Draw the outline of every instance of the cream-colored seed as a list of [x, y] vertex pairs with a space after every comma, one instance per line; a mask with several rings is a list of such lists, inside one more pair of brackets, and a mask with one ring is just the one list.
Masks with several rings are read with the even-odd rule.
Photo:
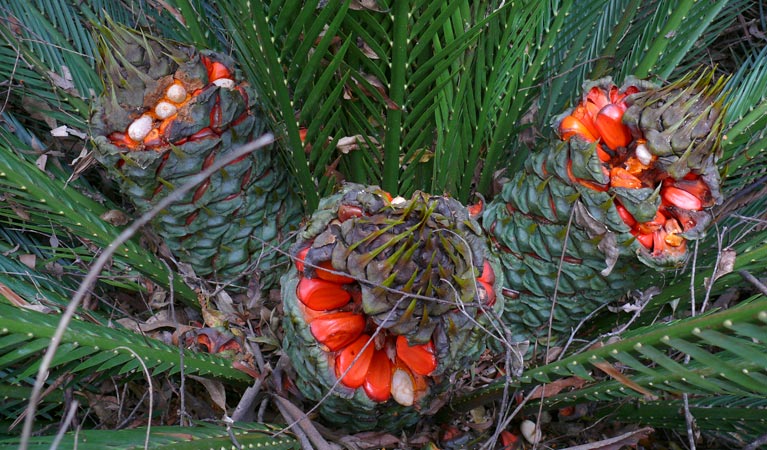
[[166, 98], [172, 102], [179, 103], [183, 102], [186, 98], [187, 92], [183, 86], [179, 84], [172, 84], [166, 91]]
[[220, 78], [212, 82], [216, 85], [223, 88], [232, 89], [235, 87], [235, 81], [229, 78]]
[[652, 161], [652, 155], [647, 148], [645, 144], [641, 143], [636, 146], [636, 156], [639, 161], [644, 165], [649, 165]]
[[538, 443], [541, 439], [542, 435], [540, 429], [536, 424], [536, 423], [530, 420], [524, 420], [520, 425], [520, 429], [521, 433], [526, 440], [530, 443], [534, 445]]
[[391, 393], [394, 400], [401, 405], [406, 406], [413, 406], [415, 394], [413, 382], [410, 375], [401, 369], [397, 369], [392, 376], [391, 389]]
[[153, 121], [151, 117], [147, 115], [143, 115], [135, 120], [128, 128], [128, 135], [132, 140], [137, 141], [141, 141], [148, 135], [152, 128], [152, 123]]
[[156, 105], [155, 109], [155, 113], [158, 118], [162, 120], [170, 117], [177, 112], [177, 107], [171, 103], [162, 101]]

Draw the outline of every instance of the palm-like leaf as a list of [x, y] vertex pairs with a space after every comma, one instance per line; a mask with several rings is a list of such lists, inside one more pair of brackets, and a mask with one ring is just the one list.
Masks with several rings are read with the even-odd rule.
[[[183, 369], [185, 373], [215, 377], [237, 383], [246, 383], [251, 379], [245, 373], [232, 368], [231, 361], [210, 354], [185, 351], [183, 368], [179, 362], [179, 349], [156, 340], [147, 338], [124, 329], [112, 328], [75, 319], [69, 326], [62, 340], [62, 346], [52, 364], [52, 380], [57, 374], [66, 373], [79, 377], [97, 373], [107, 375], [140, 372], [143, 364], [155, 375], [166, 374], [173, 375]], [[3, 331], [0, 368], [16, 367], [13, 377], [7, 377], [8, 382], [19, 383], [36, 373], [40, 363], [39, 354], [47, 348], [58, 324], [57, 316], [14, 307], [6, 303], [0, 303], [0, 327]], [[133, 349], [143, 361], [139, 361], [129, 349]]]
[[[267, 450], [300, 449], [298, 442], [291, 435], [271, 436], [277, 429], [263, 425], [250, 423], [245, 424], [237, 423], [228, 427], [208, 425], [184, 428], [170, 427], [152, 427], [148, 437], [152, 449], [184, 449], [189, 450], [219, 448], [229, 448], [235, 442], [246, 448], [261, 448]], [[146, 427], [134, 429], [114, 431], [110, 430], [85, 430], [64, 435], [57, 448], [68, 449], [143, 449], [147, 433]], [[28, 448], [33, 449], [49, 449], [56, 440], [56, 436], [40, 436], [32, 439]], [[20, 442], [16, 439], [0, 440], [0, 449], [17, 448]]]
[[[31, 163], [17, 155], [16, 150], [30, 155], [34, 154], [33, 147], [9, 132], [6, 128], [1, 128], [0, 137], [4, 142], [0, 144], [0, 185], [9, 197], [13, 199], [29, 216], [29, 220], [20, 220], [19, 215], [10, 209], [0, 210], [0, 220], [7, 226], [15, 226], [42, 233], [54, 232], [59, 235], [71, 234], [89, 240], [80, 242], [76, 255], [87, 260], [92, 258], [93, 252], [86, 246], [91, 242], [102, 248], [110, 245], [120, 232], [119, 228], [101, 218], [110, 208], [86, 196], [75, 188], [90, 189], [86, 184], [76, 182], [68, 186], [64, 175], [58, 170], [59, 176], [51, 177]], [[137, 239], [126, 243], [123, 249], [117, 253], [116, 259], [123, 261], [125, 269], [133, 268], [150, 276], [159, 283], [168, 285], [168, 269], [141, 248]], [[188, 301], [194, 301], [197, 297], [177, 276], [174, 287], [180, 296]], [[23, 129], [17, 121], [14, 128], [17, 133], [22, 133]]]
[[[627, 397], [662, 396], [666, 394], [686, 393], [704, 395], [734, 395], [760, 397], [767, 395], [767, 380], [763, 372], [767, 365], [767, 355], [762, 344], [767, 336], [767, 299], [759, 297], [740, 306], [705, 316], [685, 319], [669, 324], [660, 324], [628, 334], [621, 340], [612, 344], [600, 345], [588, 351], [542, 366], [529, 369], [511, 386], [523, 388], [565, 377], [577, 377], [587, 381], [584, 387], [543, 399], [544, 404], [549, 407], [589, 401], [608, 401]], [[502, 381], [468, 397], [454, 405], [463, 409], [500, 394], [506, 386]], [[623, 372], [620, 380], [600, 377], [605, 367]], [[691, 359], [689, 364], [682, 363], [687, 356]]]

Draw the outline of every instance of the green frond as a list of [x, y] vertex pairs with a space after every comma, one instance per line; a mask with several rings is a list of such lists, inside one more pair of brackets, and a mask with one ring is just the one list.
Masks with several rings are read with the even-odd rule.
[[[68, 185], [64, 174], [59, 170], [53, 177], [18, 155], [17, 151], [31, 156], [35, 155], [34, 147], [20, 139], [5, 128], [0, 127], [0, 185], [7, 196], [29, 215], [28, 219], [19, 217], [12, 209], [0, 209], [0, 222], [5, 226], [11, 226], [47, 234], [52, 233], [62, 236], [70, 233], [80, 239], [77, 248], [81, 249], [72, 255], [88, 261], [94, 253], [88, 249], [89, 242], [106, 249], [122, 230], [101, 217], [111, 209], [118, 209], [113, 205], [99, 203], [78, 190], [78, 185], [87, 192], [89, 188], [79, 183]], [[115, 259], [122, 262], [125, 270], [136, 270], [151, 277], [157, 283], [167, 286], [169, 277], [167, 268], [140, 246], [137, 238], [127, 242], [116, 254]], [[175, 292], [183, 299], [189, 302], [196, 302], [196, 296], [187, 285], [182, 282], [180, 276], [175, 276], [174, 281]], [[16, 121], [15, 132], [24, 133], [23, 127]], [[13, 118], [6, 114], [6, 123], [14, 123]], [[50, 170], [57, 171], [52, 164]], [[31, 134], [26, 137], [34, 138]]]
[[[156, 340], [119, 328], [112, 328], [75, 318], [65, 332], [56, 355], [51, 364], [51, 381], [64, 372], [78, 378], [95, 374], [112, 375], [141, 372], [143, 363], [153, 376], [178, 374], [181, 369], [179, 349]], [[35, 375], [41, 362], [40, 354], [47, 349], [58, 325], [58, 316], [15, 307], [0, 301], [0, 371], [13, 366], [12, 374], [4, 376], [4, 382], [15, 384], [26, 383], [28, 378]], [[230, 360], [206, 353], [196, 353], [184, 350], [183, 373], [220, 379], [239, 384], [247, 383], [251, 380], [250, 376], [233, 368]], [[140, 357], [140, 361], [127, 349], [131, 349]]]
[[[526, 389], [542, 383], [550, 383], [559, 378], [577, 377], [587, 381], [585, 386], [571, 392], [565, 392], [543, 400], [544, 406], [549, 407], [591, 401], [612, 401], [629, 398], [642, 398], [646, 395], [662, 398], [687, 393], [693, 396], [733, 395], [763, 398], [767, 393], [767, 377], [763, 374], [767, 364], [767, 353], [763, 344], [767, 339], [767, 299], [761, 296], [729, 309], [704, 316], [690, 318], [640, 329], [626, 335], [621, 340], [543, 366], [527, 369], [519, 379], [511, 382], [512, 388]], [[463, 409], [494, 398], [503, 392], [504, 382], [499, 382], [461, 399], [452, 406]], [[599, 366], [608, 366], [618, 371], [638, 389], [604, 375]], [[689, 364], [683, 364], [686, 357], [690, 358]]]
[[[152, 427], [149, 434], [149, 443], [151, 449], [176, 449], [190, 450], [235, 447], [236, 443], [242, 448], [258, 448], [267, 450], [300, 449], [298, 441], [290, 434], [274, 435], [280, 428], [256, 423], [235, 423], [227, 426], [222, 425], [200, 424], [193, 427], [174, 427], [162, 426]], [[144, 427], [119, 430], [81, 430], [65, 434], [57, 447], [61, 449], [95, 450], [108, 449], [143, 449], [148, 430]], [[48, 450], [56, 440], [56, 436], [37, 436], [30, 440], [29, 449]], [[0, 449], [18, 448], [19, 439], [0, 440]]]
[[[762, 435], [767, 425], [767, 399], [763, 398], [740, 397], [734, 396], [717, 396], [705, 399], [693, 399], [689, 404], [689, 410], [699, 428], [715, 435], [726, 436], [745, 446]], [[684, 410], [683, 400], [671, 400], [669, 401], [642, 401], [627, 403], [619, 407], [611, 417], [613, 420], [626, 421], [685, 432], [687, 425], [684, 415], [679, 412]]]

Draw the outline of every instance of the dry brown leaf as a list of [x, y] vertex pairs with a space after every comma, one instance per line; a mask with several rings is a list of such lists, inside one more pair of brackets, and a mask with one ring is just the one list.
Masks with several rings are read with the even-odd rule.
[[537, 386], [530, 395], [530, 398], [547, 398], [556, 395], [566, 388], [572, 387], [577, 389], [583, 386], [587, 381], [578, 377], [569, 377], [567, 378], [563, 378], [547, 384]]
[[26, 209], [6, 198], [6, 203], [14, 212], [18, 217], [24, 221], [29, 221], [31, 217], [30, 216]]
[[0, 295], [4, 296], [8, 300], [15, 306], [24, 308], [30, 306], [30, 304], [6, 285], [0, 282]]
[[625, 386], [645, 396], [647, 400], [657, 400], [657, 397], [648, 390], [634, 382], [624, 375], [617, 369], [607, 362], [592, 362], [593, 365], [598, 368], [611, 377]]
[[23, 264], [32, 269], [35, 269], [36, 261], [36, 256], [32, 254], [21, 254], [23, 255], [19, 255], [19, 261]]
[[129, 221], [129, 217], [123, 212], [119, 210], [112, 209], [107, 211], [100, 216], [101, 219], [112, 225], [117, 226], [122, 226], [126, 225]]
[[187, 375], [188, 377], [197, 381], [205, 387], [215, 405], [222, 411], [226, 411], [226, 394], [224, 386], [222, 382], [201, 377], [193, 375]]
[[[730, 273], [733, 272], [737, 254], [735, 250], [731, 248], [726, 248], [721, 252], [714, 274], [713, 282], [721, 277]], [[711, 278], [707, 277], [704, 280], [704, 285], [708, 288], [711, 282]]]
[[35, 164], [38, 169], [44, 172], [47, 164], [48, 157], [47, 154], [42, 154], [36, 159]]
[[389, 433], [376, 431], [372, 431], [368, 432], [363, 432], [352, 435], [345, 436], [339, 439], [343, 443], [354, 448], [364, 449], [381, 448], [402, 447], [402, 443], [399, 438]]
[[638, 444], [639, 440], [647, 438], [655, 430], [650, 427], [646, 427], [625, 433], [618, 436], [591, 443], [566, 448], [561, 450], [619, 450], [631, 447], [633, 448]]
[[350, 10], [368, 10], [378, 12], [383, 12], [384, 10], [379, 7], [378, 3], [374, 0], [353, 0], [349, 6]]

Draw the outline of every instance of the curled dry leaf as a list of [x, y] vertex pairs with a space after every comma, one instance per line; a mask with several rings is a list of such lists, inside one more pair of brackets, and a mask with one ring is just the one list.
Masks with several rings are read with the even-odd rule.
[[354, 150], [357, 150], [361, 148], [368, 148], [368, 142], [372, 143], [376, 148], [380, 148], [379, 142], [374, 138], [370, 136], [367, 137], [367, 141], [362, 135], [356, 135], [352, 136], [346, 136], [339, 139], [336, 147], [342, 154], [347, 154]]
[[21, 254], [23, 255], [19, 255], [19, 261], [26, 266], [32, 269], [35, 269], [36, 261], [36, 256], [32, 254]]
[[384, 10], [378, 4], [375, 0], [353, 0], [349, 6], [350, 10], [368, 10], [378, 12], [383, 12]]
[[129, 222], [129, 218], [126, 214], [121, 211], [112, 209], [114, 210], [109, 210], [102, 214], [100, 218], [110, 224], [116, 226], [124, 226]]
[[558, 394], [563, 390], [567, 388], [581, 388], [587, 381], [578, 377], [569, 377], [567, 378], [563, 378], [547, 384], [537, 386], [530, 396], [530, 398], [537, 399], [550, 397]]

